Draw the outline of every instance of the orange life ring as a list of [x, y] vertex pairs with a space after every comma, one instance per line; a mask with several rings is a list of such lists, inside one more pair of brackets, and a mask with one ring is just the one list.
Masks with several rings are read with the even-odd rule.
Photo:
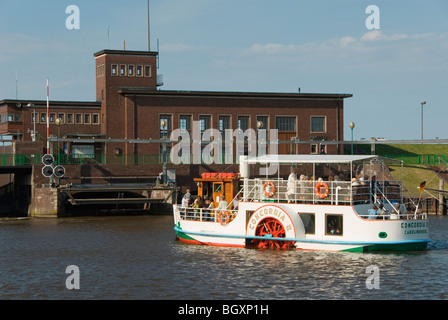
[[[268, 197], [272, 197], [275, 193], [275, 186], [273, 182], [271, 181], [267, 181], [263, 184], [263, 188], [264, 194]], [[270, 185], [271, 187], [271, 192], [267, 192], [266, 189], [267, 185]]]
[[[327, 197], [329, 193], [329, 189], [328, 185], [324, 182], [320, 182], [316, 184], [315, 191], [316, 195], [320, 198], [323, 199]], [[323, 193], [322, 194], [320, 189], [321, 187], [325, 187], [325, 192]]]
[[[226, 212], [228, 211], [223, 210], [221, 211], [219, 212], [221, 213], [219, 213], [217, 218], [221, 225], [225, 226], [226, 225], [230, 222], [230, 215]], [[224, 214], [226, 218], [223, 221], [222, 217]]]

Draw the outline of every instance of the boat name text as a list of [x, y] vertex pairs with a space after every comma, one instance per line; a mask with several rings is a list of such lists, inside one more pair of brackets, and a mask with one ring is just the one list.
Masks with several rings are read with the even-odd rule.
[[[281, 210], [277, 208], [270, 207], [266, 207], [260, 209], [253, 214], [252, 217], [249, 222], [249, 229], [254, 230], [260, 220], [266, 217], [274, 217], [281, 221], [284, 225], [285, 231], [289, 231], [293, 229], [292, 225], [289, 220], [290, 219], [286, 219], [286, 214]], [[288, 222], [287, 226], [284, 222]]]
[[404, 234], [408, 235], [413, 234], [427, 234], [428, 232], [428, 224], [429, 223], [420, 221], [421, 222], [402, 222], [401, 224], [401, 228], [404, 229]]

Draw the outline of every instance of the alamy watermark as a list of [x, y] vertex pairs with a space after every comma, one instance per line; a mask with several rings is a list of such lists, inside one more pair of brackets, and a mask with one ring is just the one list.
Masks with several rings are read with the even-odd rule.
[[365, 25], [367, 29], [372, 30], [379, 30], [380, 28], [380, 10], [378, 6], [374, 5], [369, 5], [366, 9], [365, 14], [370, 14], [367, 18], [365, 22]]
[[369, 275], [366, 280], [366, 288], [370, 290], [375, 289], [380, 289], [380, 271], [378, 266], [374, 265], [371, 265], [366, 268], [366, 274], [370, 274]]
[[67, 289], [71, 290], [76, 289], [74, 290], [79, 290], [80, 288], [80, 271], [78, 266], [74, 265], [68, 265], [65, 271], [66, 274], [70, 274], [67, 278], [65, 284]]
[[65, 14], [71, 14], [67, 17], [65, 22], [66, 28], [70, 30], [75, 29], [79, 30], [80, 28], [80, 10], [78, 6], [74, 5], [70, 5], [66, 7], [66, 9]]
[[[172, 131], [170, 137], [170, 143], [177, 142], [171, 149], [170, 154], [170, 159], [173, 164], [230, 164], [239, 163], [241, 155], [246, 155], [252, 157], [270, 155], [274, 157], [278, 155], [278, 129], [269, 129], [269, 137], [266, 129], [260, 129], [256, 130], [250, 128], [246, 130], [236, 129], [226, 129], [221, 131], [213, 128], [204, 130], [200, 130], [200, 121], [193, 121], [192, 133], [184, 129], [179, 128]], [[277, 171], [277, 165], [273, 165], [263, 169], [263, 174], [275, 174]]]

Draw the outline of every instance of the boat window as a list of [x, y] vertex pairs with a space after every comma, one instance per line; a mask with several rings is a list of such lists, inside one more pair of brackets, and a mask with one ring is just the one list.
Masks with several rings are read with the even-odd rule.
[[252, 215], [255, 211], [256, 210], [246, 210], [246, 227], [247, 225], [249, 220]]
[[326, 214], [326, 218], [325, 220], [326, 226], [326, 230], [325, 234], [328, 235], [335, 235], [342, 236], [343, 234], [343, 216], [338, 214]]
[[302, 220], [305, 230], [305, 234], [315, 234], [315, 214], [313, 213], [299, 213], [300, 216]]
[[222, 184], [220, 183], [215, 183], [214, 186], [214, 190], [215, 188], [214, 192], [217, 193], [221, 193], [222, 191]]

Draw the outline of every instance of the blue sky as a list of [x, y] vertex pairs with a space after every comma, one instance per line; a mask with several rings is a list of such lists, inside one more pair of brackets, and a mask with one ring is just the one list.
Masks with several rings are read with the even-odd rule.
[[[398, 0], [390, 1], [332, 0], [150, 0], [151, 32], [151, 49], [156, 50], [157, 38], [160, 42], [160, 73], [164, 75], [164, 90], [254, 91], [259, 92], [299, 92], [328, 93], [350, 93], [354, 96], [344, 102], [345, 138], [350, 139], [349, 121], [355, 122], [354, 139], [382, 137], [388, 139], [421, 139], [421, 101], [427, 101], [424, 111], [424, 138], [448, 138], [446, 127], [448, 115], [446, 92], [448, 88], [448, 0]], [[125, 40], [127, 50], [147, 50], [147, 0], [118, 1], [50, 0], [0, 0], [0, 99], [16, 99], [16, 73], [19, 99], [46, 99], [45, 78], [50, 78], [50, 100], [68, 100], [91, 101], [95, 99], [95, 73], [93, 53], [105, 49], [122, 49]], [[66, 8], [70, 5], [77, 5], [80, 11], [80, 30], [66, 29]], [[379, 8], [380, 30], [368, 30], [365, 23], [370, 15], [365, 11], [368, 5], [375, 5]]]

